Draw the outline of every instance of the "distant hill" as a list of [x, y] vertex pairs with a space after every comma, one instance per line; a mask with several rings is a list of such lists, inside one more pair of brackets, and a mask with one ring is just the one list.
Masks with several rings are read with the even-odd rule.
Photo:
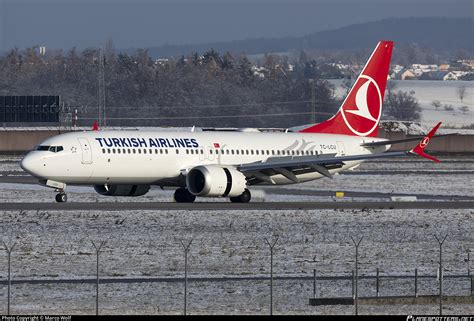
[[415, 43], [423, 47], [427, 47], [439, 52], [452, 52], [460, 50], [464, 50], [470, 53], [474, 53], [473, 42], [474, 19], [470, 18], [448, 18], [424, 17], [422, 18], [392, 18], [371, 22], [351, 25], [332, 30], [318, 32], [299, 37], [267, 38], [259, 38], [231, 41], [184, 45], [166, 45], [149, 48], [149, 54], [154, 57], [175, 57], [195, 52], [202, 53], [212, 48], [220, 52], [245, 53], [249, 55], [274, 52], [286, 52], [293, 49], [300, 50], [351, 50], [372, 48], [377, 41], [381, 39], [394, 40], [398, 47]]

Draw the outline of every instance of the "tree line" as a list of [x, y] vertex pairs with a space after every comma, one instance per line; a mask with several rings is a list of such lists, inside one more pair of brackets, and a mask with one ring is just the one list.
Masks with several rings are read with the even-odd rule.
[[[116, 126], [189, 126], [218, 127], [287, 127], [310, 123], [312, 111], [316, 111], [316, 121], [322, 121], [334, 114], [339, 105], [334, 93], [335, 87], [324, 78], [342, 78], [341, 72], [331, 65], [301, 52], [298, 60], [288, 64], [288, 57], [272, 54], [264, 55], [257, 69], [245, 55], [221, 54], [211, 48], [203, 54], [194, 53], [175, 59], [153, 60], [146, 50], [140, 49], [133, 54], [116, 53], [112, 43], [108, 42], [102, 54], [95, 47], [80, 51], [75, 48], [66, 51], [51, 51], [42, 56], [35, 47], [20, 50], [15, 48], [0, 57], [0, 95], [60, 95], [69, 112], [78, 109], [79, 125], [89, 126], [98, 117], [99, 75], [100, 65], [104, 67], [105, 98], [107, 125]], [[396, 97], [404, 93], [390, 93], [388, 103], [404, 108], [404, 100], [409, 105], [414, 101]], [[389, 116], [396, 108], [386, 108]], [[415, 111], [414, 119], [420, 118]]]
[[[334, 88], [320, 76], [328, 67], [319, 66], [314, 60], [299, 61], [291, 70], [285, 58], [275, 55], [265, 55], [261, 71], [256, 71], [246, 55], [234, 56], [229, 53], [221, 54], [212, 49], [202, 54], [195, 53], [175, 59], [153, 60], [146, 50], [138, 50], [133, 54], [115, 53], [112, 46], [107, 46], [102, 56], [98, 49], [86, 49], [82, 51], [73, 48], [66, 52], [51, 52], [42, 57], [35, 48], [13, 49], [0, 58], [0, 95], [59, 95], [66, 105], [79, 108], [79, 117], [89, 124], [97, 114], [100, 59], [104, 59], [106, 110], [109, 125], [201, 126], [234, 127], [257, 126], [284, 127], [309, 122], [312, 98], [320, 113], [329, 112], [335, 107]], [[271, 116], [275, 114], [292, 114]]]

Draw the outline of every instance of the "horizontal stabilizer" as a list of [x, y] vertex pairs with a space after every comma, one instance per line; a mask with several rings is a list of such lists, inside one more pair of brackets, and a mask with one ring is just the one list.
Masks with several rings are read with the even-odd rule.
[[[417, 136], [409, 138], [405, 139], [397, 140], [393, 140], [374, 142], [369, 142], [361, 144], [361, 146], [366, 147], [374, 147], [378, 146], [391, 145], [408, 142], [413, 141], [418, 141], [426, 136]], [[458, 133], [453, 133], [449, 134], [446, 134], [433, 136], [431, 139], [434, 139], [449, 136], [458, 135]]]

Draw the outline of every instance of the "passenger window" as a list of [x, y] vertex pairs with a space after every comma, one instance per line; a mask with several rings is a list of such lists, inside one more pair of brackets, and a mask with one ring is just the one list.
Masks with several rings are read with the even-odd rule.
[[117, 153], [120, 154], [121, 153], [121, 149], [117, 149]]
[[254, 155], [254, 150], [251, 150], [251, 155]]
[[138, 149], [138, 153], [141, 154], [141, 149]]
[[168, 154], [168, 150], [166, 148], [165, 153], [166, 154]]
[[104, 155], [105, 153], [105, 149], [103, 147], [102, 152]]
[[176, 149], [176, 154], [179, 154], [179, 149]]
[[112, 149], [112, 153], [115, 154], [115, 149]]

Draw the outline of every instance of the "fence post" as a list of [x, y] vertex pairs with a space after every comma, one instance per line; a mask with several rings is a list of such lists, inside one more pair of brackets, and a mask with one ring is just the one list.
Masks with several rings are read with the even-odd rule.
[[417, 268], [415, 268], [415, 297], [419, 296], [418, 295], [418, 277]]
[[265, 241], [268, 245], [270, 249], [271, 260], [270, 269], [270, 315], [273, 315], [273, 251], [276, 244], [278, 240], [279, 236], [276, 236], [276, 239], [272, 242], [274, 243], [270, 243], [267, 238], [264, 239]]
[[442, 302], [443, 282], [443, 277], [442, 258], [442, 246], [444, 242], [447, 237], [447, 233], [442, 239], [439, 238], [435, 235], [434, 235], [439, 244], [440, 249], [439, 258], [439, 311], [440, 317], [442, 314]]
[[103, 246], [105, 245], [106, 241], [102, 241], [96, 245], [93, 241], [91, 241], [94, 248], [95, 248], [96, 252], [96, 315], [99, 315], [99, 281], [100, 279], [99, 274], [99, 258], [100, 252]]
[[11, 295], [11, 254], [16, 244], [17, 243], [13, 243], [13, 244], [9, 246], [5, 243], [3, 242], [4, 247], [7, 252], [8, 258], [8, 269], [7, 298], [7, 314], [9, 317], [10, 313]]
[[184, 286], [185, 284], [184, 293], [184, 310], [183, 312], [185, 316], [187, 313], [187, 285], [188, 281], [187, 276], [187, 257], [189, 250], [190, 247], [193, 241], [193, 239], [191, 239], [187, 244], [183, 243], [185, 242], [181, 240], [180, 241], [184, 250], [185, 256], [185, 279]]
[[470, 278], [471, 282], [471, 296], [473, 296], [474, 290], [474, 277], [472, 274]]
[[313, 298], [316, 298], [316, 269], [314, 269], [313, 272]]
[[379, 297], [379, 268], [377, 268], [376, 271], [376, 296]]
[[357, 242], [351, 235], [351, 238], [355, 246], [356, 251], [355, 254], [355, 315], [358, 315], [358, 252], [359, 246], [363, 238], [363, 235]]
[[355, 299], [355, 274], [353, 269], [352, 272], [351, 276], [352, 286], [352, 298]]

